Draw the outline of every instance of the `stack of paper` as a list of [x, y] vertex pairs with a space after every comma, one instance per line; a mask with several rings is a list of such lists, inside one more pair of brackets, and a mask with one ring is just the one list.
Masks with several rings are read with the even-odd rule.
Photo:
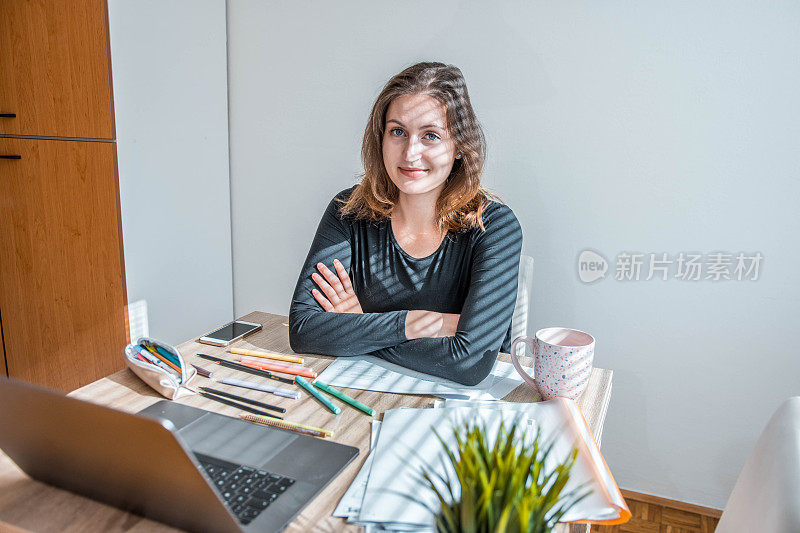
[[372, 356], [339, 357], [319, 375], [319, 380], [331, 386], [403, 394], [431, 395], [447, 398], [478, 399], [501, 399], [524, 382], [511, 363], [496, 361], [491, 372], [485, 379], [475, 386], [468, 386], [403, 367]]
[[579, 451], [566, 491], [583, 484], [592, 493], [571, 509], [562, 521], [590, 521], [594, 523], [611, 524], [627, 521], [630, 513], [576, 405], [570, 400], [558, 399], [546, 402], [522, 404], [492, 401], [447, 400], [434, 409], [396, 409], [385, 412], [383, 423], [374, 422], [372, 437], [372, 451], [333, 514], [373, 530], [402, 531], [433, 531], [434, 516], [431, 510], [438, 509], [438, 500], [421, 476], [422, 471], [448, 476], [452, 474], [443, 447], [434, 433], [435, 428], [451, 450], [456, 449], [452, 433], [453, 424], [475, 421], [486, 426], [490, 435], [495, 435], [501, 422], [509, 426], [514, 420], [527, 426], [525, 442], [530, 442], [539, 427], [545, 440], [556, 434], [552, 461], [560, 461], [567, 457], [575, 445]]

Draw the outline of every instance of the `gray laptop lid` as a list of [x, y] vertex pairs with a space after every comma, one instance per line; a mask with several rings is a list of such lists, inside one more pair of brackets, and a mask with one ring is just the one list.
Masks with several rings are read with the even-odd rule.
[[[33, 478], [189, 531], [211, 531], [272, 530], [262, 521], [255, 521], [244, 529], [229, 512], [197, 465], [192, 454], [173, 433], [174, 427], [171, 422], [126, 413], [68, 397], [60, 393], [19, 381], [2, 378], [0, 382], [0, 448], [24, 471]], [[336, 444], [351, 451], [350, 460], [357, 454], [357, 449]], [[307, 501], [302, 501], [292, 514], [296, 514]], [[316, 489], [315, 494], [327, 483], [329, 478]], [[350, 461], [345, 461], [336, 471], [340, 470]]]

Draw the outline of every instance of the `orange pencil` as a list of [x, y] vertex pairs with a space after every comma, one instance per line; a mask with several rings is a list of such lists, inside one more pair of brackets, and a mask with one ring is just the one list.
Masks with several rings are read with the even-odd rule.
[[257, 357], [263, 359], [269, 359], [291, 363], [303, 364], [304, 362], [303, 358], [299, 357], [258, 350], [254, 350], [238, 348], [229, 348], [230, 353], [238, 355]]
[[282, 367], [288, 369], [295, 370], [299, 369], [304, 370], [309, 372], [313, 372], [312, 368], [288, 362], [282, 361], [266, 361], [263, 359], [245, 356], [241, 356], [238, 360], [256, 364], [266, 364], [273, 365], [277, 367]]
[[172, 368], [177, 371], [180, 376], [181, 372], [180, 367], [179, 367], [165, 357], [160, 354], [156, 351], [152, 350], [148, 350], [152, 355], [171, 367]]
[[245, 357], [240, 357], [239, 362], [244, 365], [261, 370], [277, 372], [293, 375], [298, 375], [310, 378], [316, 378], [317, 374], [312, 369], [296, 365], [286, 365], [262, 361], [252, 361]]

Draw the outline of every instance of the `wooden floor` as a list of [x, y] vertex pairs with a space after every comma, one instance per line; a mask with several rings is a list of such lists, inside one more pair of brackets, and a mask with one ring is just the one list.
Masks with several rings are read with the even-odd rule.
[[714, 531], [722, 511], [715, 509], [708, 508], [623, 490], [623, 495], [633, 516], [627, 523], [616, 526], [592, 526], [591, 533], [710, 533]]

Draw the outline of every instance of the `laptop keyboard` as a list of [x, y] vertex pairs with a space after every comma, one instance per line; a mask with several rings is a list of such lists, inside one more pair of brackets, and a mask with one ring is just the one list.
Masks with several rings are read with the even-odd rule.
[[240, 465], [202, 454], [194, 453], [196, 457], [231, 511], [243, 525], [247, 525], [272, 503], [294, 483], [294, 479], [246, 466]]

